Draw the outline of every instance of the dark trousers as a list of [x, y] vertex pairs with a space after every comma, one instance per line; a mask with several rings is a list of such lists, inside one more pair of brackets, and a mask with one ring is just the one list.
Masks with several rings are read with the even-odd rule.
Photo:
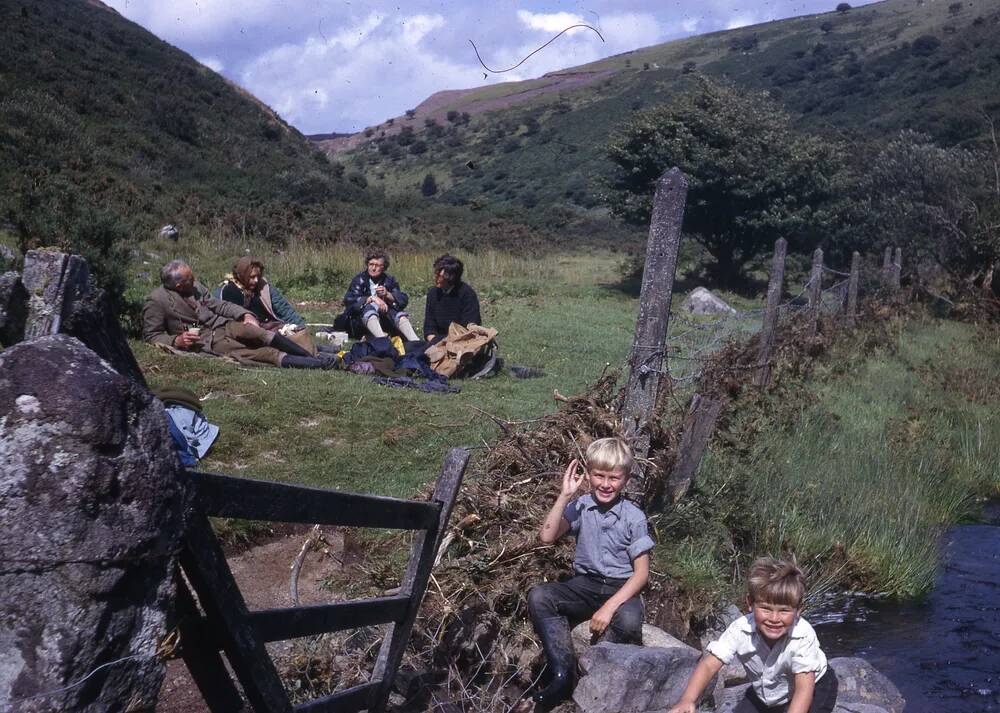
[[[543, 620], [558, 618], [564, 621], [568, 631], [569, 627], [589, 619], [601, 606], [623, 586], [627, 579], [614, 579], [585, 575], [577, 575], [567, 581], [537, 585], [530, 590], [528, 597], [529, 613], [536, 631], [541, 635], [541, 624]], [[615, 613], [605, 635], [605, 640], [614, 643], [629, 643], [640, 644], [644, 614], [641, 598], [637, 595], [622, 604]]]
[[[825, 675], [816, 683], [812, 702], [808, 713], [831, 713], [835, 707], [839, 685], [834, 670], [829, 666]], [[757, 697], [751, 685], [747, 690], [746, 694], [736, 707], [732, 713], [784, 713], [788, 708], [788, 703], [772, 707], [767, 706]]]

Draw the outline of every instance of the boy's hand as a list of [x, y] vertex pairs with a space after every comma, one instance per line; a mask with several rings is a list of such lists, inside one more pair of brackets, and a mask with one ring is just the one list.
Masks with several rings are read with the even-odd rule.
[[593, 637], [597, 637], [604, 633], [604, 632], [610, 624], [617, 607], [609, 607], [607, 603], [592, 615], [589, 625], [590, 630]]
[[564, 474], [561, 491], [561, 497], [568, 499], [572, 497], [578, 490], [584, 479], [584, 474], [577, 459], [573, 459], [568, 466]]

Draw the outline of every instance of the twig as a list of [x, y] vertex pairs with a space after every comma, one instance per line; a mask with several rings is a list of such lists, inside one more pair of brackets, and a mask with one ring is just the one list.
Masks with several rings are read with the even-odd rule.
[[298, 581], [301, 569], [308, 551], [315, 543], [320, 536], [320, 527], [318, 524], [313, 526], [291, 566], [290, 591], [293, 606], [298, 606], [299, 602], [298, 587]]

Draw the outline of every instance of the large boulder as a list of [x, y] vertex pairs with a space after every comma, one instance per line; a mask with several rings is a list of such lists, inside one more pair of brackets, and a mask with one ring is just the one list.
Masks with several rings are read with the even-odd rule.
[[682, 304], [682, 308], [693, 314], [700, 315], [735, 314], [737, 311], [704, 287], [698, 287], [691, 292]]
[[0, 352], [0, 517], [0, 710], [36, 713], [43, 711], [111, 712], [153, 710], [165, 669], [157, 654], [166, 640], [176, 555], [183, 526], [183, 488], [162, 405], [142, 386], [118, 373], [75, 338], [58, 334], [19, 344]]
[[667, 648], [601, 643], [589, 648], [579, 660], [583, 674], [573, 694], [573, 700], [585, 713], [640, 713], [648, 711], [663, 711], [670, 708], [680, 697], [700, 657], [699, 651], [684, 645]]
[[[681, 648], [694, 651], [694, 649], [661, 629], [650, 624], [644, 623], [642, 629], [642, 645], [646, 647], [671, 648]], [[591, 635], [588, 620], [576, 626], [572, 631], [572, 642], [578, 660], [584, 655], [589, 647], [593, 644]]]
[[[828, 662], [837, 675], [838, 681], [837, 701], [832, 713], [902, 713], [905, 707], [905, 701], [894, 684], [865, 660], [858, 658], [834, 658]], [[722, 696], [716, 698], [716, 713], [732, 713], [745, 694], [749, 684], [724, 689]]]

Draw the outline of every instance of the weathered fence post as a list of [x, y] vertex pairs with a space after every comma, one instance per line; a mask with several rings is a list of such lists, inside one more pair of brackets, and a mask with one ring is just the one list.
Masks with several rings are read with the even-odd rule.
[[715, 428], [716, 423], [726, 402], [722, 397], [694, 394], [683, 427], [683, 433], [678, 449], [678, 458], [669, 477], [666, 490], [670, 503], [677, 503], [684, 495], [690, 487]]
[[848, 290], [848, 294], [846, 314], [846, 322], [848, 327], [852, 328], [856, 325], [858, 292], [860, 271], [860, 255], [856, 250], [852, 255]]
[[892, 246], [887, 246], [884, 251], [882, 266], [882, 278], [885, 285], [889, 285], [890, 281], [892, 266]]
[[[635, 333], [629, 360], [629, 374], [621, 412], [625, 433], [631, 440], [637, 456], [641, 459], [648, 455], [649, 443], [648, 426], [663, 385], [666, 342], [672, 291], [688, 184], [680, 170], [675, 167], [665, 172], [658, 181], [653, 206]], [[644, 491], [645, 472], [637, 472], [629, 482], [628, 493], [633, 496]]]
[[779, 238], [775, 243], [772, 265], [767, 294], [767, 303], [761, 332], [758, 359], [759, 366], [754, 377], [755, 386], [762, 387], [769, 385], [770, 381], [771, 368], [770, 361], [775, 340], [775, 333], [778, 321], [779, 307], [783, 290], [783, 286], [787, 241], [783, 238]]
[[809, 336], [815, 336], [817, 332], [822, 300], [823, 252], [819, 247], [814, 251], [809, 284], [809, 300], [808, 304], [809, 312], [809, 327], [808, 332]]
[[899, 246], [895, 250], [895, 256], [891, 268], [891, 285], [893, 290], [898, 292], [901, 288], [901, 272], [902, 250]]

